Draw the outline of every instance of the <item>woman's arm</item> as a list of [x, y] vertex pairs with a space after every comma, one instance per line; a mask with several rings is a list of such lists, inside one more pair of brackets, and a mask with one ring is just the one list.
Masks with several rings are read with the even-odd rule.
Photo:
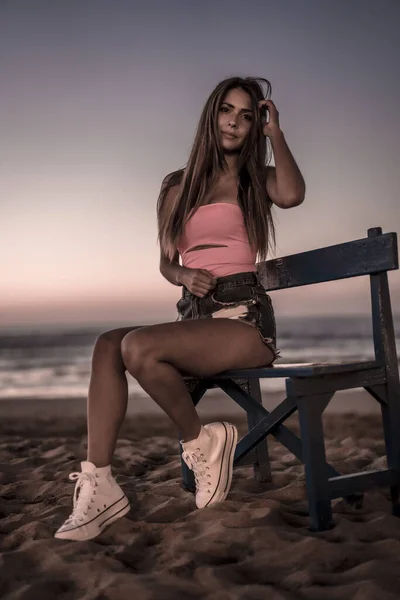
[[179, 264], [179, 254], [177, 251], [172, 262], [161, 251], [160, 262], [160, 272], [168, 281], [174, 285], [180, 286], [184, 285], [182, 279], [186, 270], [187, 269]]
[[[183, 286], [182, 276], [186, 269], [186, 268], [179, 264], [179, 253], [177, 250], [172, 261], [167, 257], [165, 255], [161, 248], [160, 255], [160, 260], [159, 269], [161, 273], [172, 285]], [[173, 201], [178, 190], [179, 186], [177, 185], [169, 187], [162, 204], [162, 209], [168, 212], [172, 201]], [[161, 192], [164, 188], [168, 183], [170, 175], [163, 180]]]
[[270, 138], [275, 160], [275, 167], [267, 167], [267, 181], [266, 185], [268, 194], [274, 204], [282, 208], [288, 208], [297, 206], [303, 202], [305, 197], [305, 182], [292, 154], [287, 144], [282, 131], [281, 130], [274, 133]]
[[269, 114], [269, 119], [267, 122], [265, 113], [262, 117], [262, 133], [269, 138], [274, 155], [275, 163], [275, 167], [266, 167], [266, 173], [267, 177], [266, 186], [268, 194], [273, 203], [282, 208], [288, 208], [299, 205], [304, 201], [305, 195], [305, 182], [293, 156], [286, 142], [284, 134], [280, 127], [279, 113], [274, 102], [268, 98], [257, 103], [262, 111], [267, 110]]

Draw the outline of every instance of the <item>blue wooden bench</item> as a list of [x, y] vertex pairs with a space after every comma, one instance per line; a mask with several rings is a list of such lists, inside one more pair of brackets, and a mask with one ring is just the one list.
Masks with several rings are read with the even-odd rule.
[[[311, 530], [319, 531], [333, 527], [331, 499], [341, 497], [357, 506], [362, 506], [363, 492], [377, 486], [386, 486], [390, 488], [393, 514], [400, 517], [400, 385], [387, 271], [398, 268], [397, 237], [395, 233], [382, 234], [381, 228], [369, 229], [367, 238], [267, 261], [258, 265], [261, 280], [267, 291], [271, 291], [366, 275], [370, 277], [371, 304], [375, 361], [289, 365], [277, 364], [269, 368], [263, 368], [229, 371], [204, 379], [184, 377], [193, 401], [196, 406], [208, 389], [218, 387], [246, 411], [249, 431], [238, 443], [235, 455], [235, 466], [251, 453], [256, 478], [260, 481], [271, 481], [267, 436], [272, 435], [304, 463]], [[361, 387], [380, 403], [388, 468], [341, 475], [326, 462], [322, 415], [335, 391]], [[260, 378], [286, 377], [286, 398], [269, 413], [261, 404]], [[298, 410], [301, 440], [288, 429], [283, 422]], [[195, 491], [193, 475], [182, 460], [183, 483], [188, 490]]]

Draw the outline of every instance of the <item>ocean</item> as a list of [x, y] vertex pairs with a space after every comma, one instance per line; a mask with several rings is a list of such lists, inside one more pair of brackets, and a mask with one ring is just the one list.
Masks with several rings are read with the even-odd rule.
[[[6, 331], [0, 329], [0, 399], [17, 399], [86, 397], [90, 376], [92, 350], [96, 339], [101, 332], [107, 330], [103, 327], [71, 327], [58, 329]], [[281, 351], [280, 363], [320, 362], [369, 360], [374, 359], [371, 317], [353, 316], [309, 317], [277, 317], [278, 346]], [[283, 391], [285, 383], [283, 379], [271, 379], [261, 381], [261, 386], [264, 391]], [[128, 374], [129, 393], [147, 396], [133, 378]], [[400, 314], [395, 319], [396, 346], [400, 355]]]

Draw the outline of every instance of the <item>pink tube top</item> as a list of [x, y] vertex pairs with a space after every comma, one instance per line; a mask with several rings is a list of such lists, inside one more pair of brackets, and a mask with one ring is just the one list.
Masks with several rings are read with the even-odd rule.
[[[187, 222], [177, 248], [182, 260], [183, 266], [195, 269], [206, 269], [216, 277], [220, 277], [240, 272], [256, 271], [256, 252], [250, 246], [241, 208], [237, 205], [224, 202], [219, 202], [214, 204], [202, 205], [193, 212]], [[221, 247], [206, 248], [190, 251], [193, 247], [212, 244], [221, 245]]]

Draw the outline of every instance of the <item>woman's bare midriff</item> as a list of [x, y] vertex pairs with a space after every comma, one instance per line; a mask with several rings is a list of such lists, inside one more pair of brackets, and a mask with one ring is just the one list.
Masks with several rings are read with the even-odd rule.
[[208, 244], [206, 245], [199, 245], [194, 247], [187, 250], [186, 253], [204, 249], [214, 248], [227, 247], [229, 247], [227, 245], [215, 244]]

